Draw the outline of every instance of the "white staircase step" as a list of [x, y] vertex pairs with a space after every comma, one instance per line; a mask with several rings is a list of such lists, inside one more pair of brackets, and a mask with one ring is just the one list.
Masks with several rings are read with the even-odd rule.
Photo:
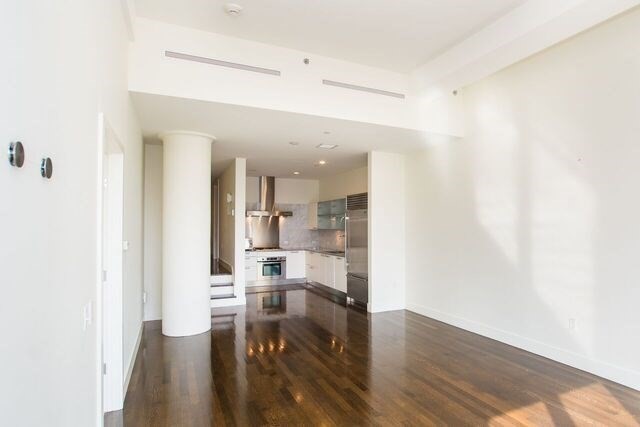
[[228, 299], [235, 298], [235, 295], [232, 293], [227, 293], [223, 294], [212, 295], [210, 300], [212, 300]]
[[219, 284], [232, 283], [233, 281], [233, 276], [230, 274], [222, 274], [220, 275], [212, 275], [210, 279], [210, 283], [213, 285], [214, 284]]
[[234, 287], [233, 283], [228, 283], [224, 284], [220, 284], [212, 285], [211, 288], [211, 297], [215, 296], [233, 294], [234, 292]]

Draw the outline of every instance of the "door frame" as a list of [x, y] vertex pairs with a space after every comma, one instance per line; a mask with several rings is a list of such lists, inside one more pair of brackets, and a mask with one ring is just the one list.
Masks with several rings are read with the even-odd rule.
[[102, 112], [98, 118], [98, 141], [97, 184], [98, 188], [97, 205], [98, 224], [97, 231], [97, 284], [96, 295], [97, 367], [98, 425], [103, 426], [105, 412], [122, 409], [124, 401], [123, 342], [123, 270], [124, 190], [124, 147]]

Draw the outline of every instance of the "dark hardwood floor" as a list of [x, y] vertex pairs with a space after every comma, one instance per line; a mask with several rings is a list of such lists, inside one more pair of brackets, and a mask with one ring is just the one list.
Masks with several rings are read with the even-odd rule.
[[406, 311], [400, 311], [369, 315], [346, 308], [308, 290], [298, 289], [247, 295], [248, 306], [213, 310], [211, 332], [188, 338], [170, 338], [162, 336], [159, 322], [147, 323], [123, 411], [107, 415], [107, 426], [136, 426], [369, 425], [562, 425], [640, 425], [640, 393], [567, 366]]

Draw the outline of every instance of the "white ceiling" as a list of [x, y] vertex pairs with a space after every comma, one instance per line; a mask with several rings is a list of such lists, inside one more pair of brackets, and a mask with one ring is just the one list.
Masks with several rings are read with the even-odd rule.
[[[184, 129], [207, 133], [217, 137], [212, 150], [213, 175], [219, 175], [234, 157], [243, 157], [247, 159], [248, 176], [267, 175], [281, 177], [316, 179], [367, 165], [366, 153], [372, 150], [405, 153], [418, 149], [428, 142], [439, 137], [418, 131], [322, 117], [233, 105], [139, 93], [131, 93], [146, 143], [158, 143], [157, 134], [164, 131]], [[339, 144], [334, 150], [322, 150], [315, 147], [321, 143]], [[324, 160], [328, 163], [323, 166], [316, 165], [319, 160]], [[299, 142], [297, 146], [289, 145], [290, 141]], [[302, 173], [297, 176], [292, 174], [295, 170]]]
[[139, 16], [169, 23], [285, 47], [396, 71], [407, 72], [431, 59], [524, 2], [524, 0], [270, 0], [232, 0], [245, 8], [240, 16], [234, 17], [227, 15], [224, 10], [225, 0], [135, 0], [136, 12]]

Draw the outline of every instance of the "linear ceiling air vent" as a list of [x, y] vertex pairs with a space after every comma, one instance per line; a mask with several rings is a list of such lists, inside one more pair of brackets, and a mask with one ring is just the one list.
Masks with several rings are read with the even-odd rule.
[[236, 63], [192, 55], [170, 51], [165, 51], [165, 56], [168, 57], [190, 61], [203, 63], [212, 65], [243, 70], [253, 72], [272, 75], [280, 76], [281, 72], [277, 70], [259, 67]]
[[329, 80], [323, 79], [323, 84], [326, 85], [344, 88], [354, 90], [367, 92], [385, 96], [388, 96], [403, 99], [405, 98], [405, 94], [399, 93], [361, 86], [340, 82]]

